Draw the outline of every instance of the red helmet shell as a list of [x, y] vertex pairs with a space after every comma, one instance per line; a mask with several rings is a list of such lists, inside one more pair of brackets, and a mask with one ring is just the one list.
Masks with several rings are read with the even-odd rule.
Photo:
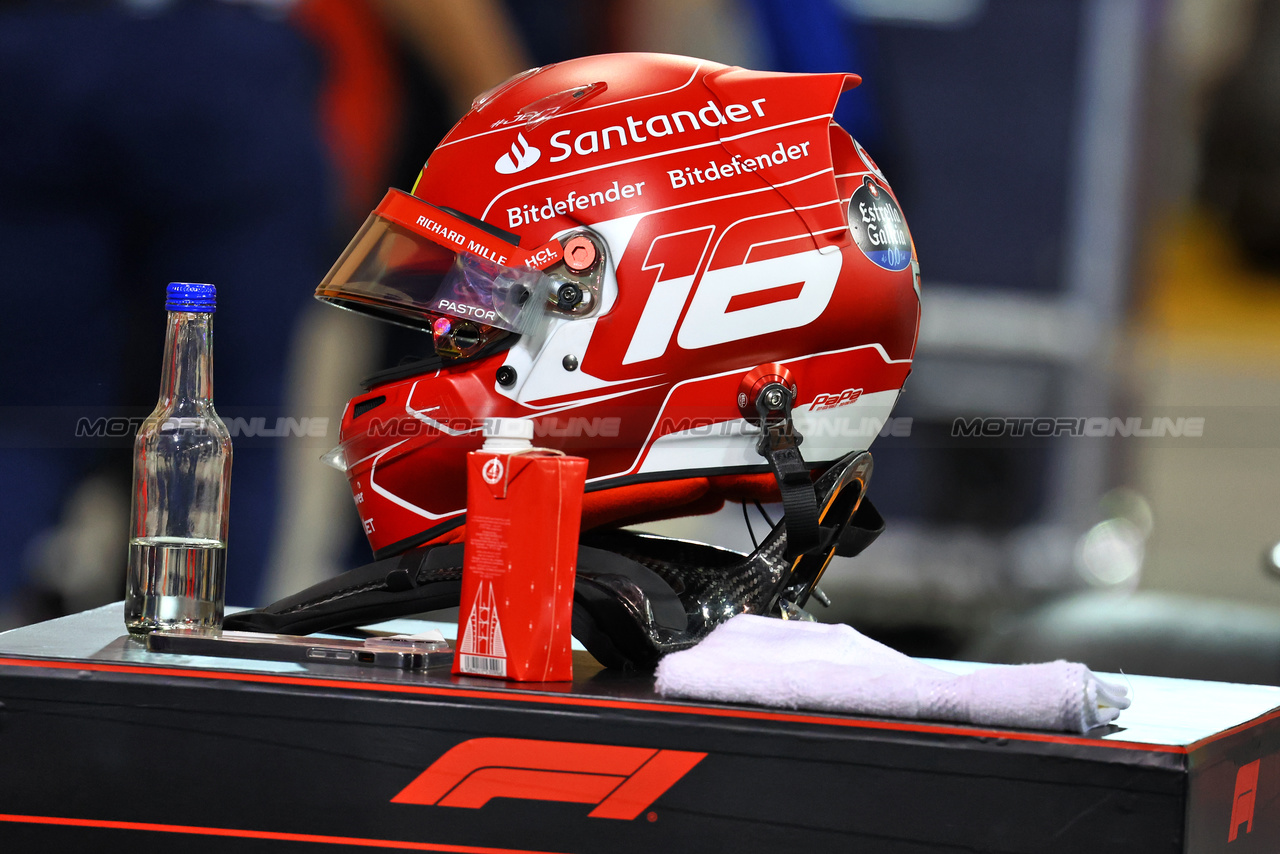
[[[438, 537], [461, 524], [465, 508], [465, 453], [479, 447], [485, 417], [534, 419], [537, 443], [589, 459], [585, 525], [628, 517], [619, 488], [658, 482], [682, 496], [732, 493], [726, 478], [769, 471], [754, 447], [758, 429], [742, 417], [738, 396], [745, 375], [770, 362], [786, 368], [797, 386], [795, 417], [808, 463], [822, 464], [867, 447], [887, 420], [911, 366], [919, 321], [919, 285], [914, 246], [893, 193], [875, 164], [831, 118], [839, 94], [859, 81], [854, 75], [760, 73], [685, 57], [623, 53], [569, 61], [522, 74], [480, 98], [433, 152], [414, 187], [414, 196], [518, 235], [523, 249], [588, 232], [604, 250], [601, 302], [591, 316], [558, 320], [543, 335], [523, 336], [507, 350], [379, 386], [348, 404], [341, 433], [347, 470], [369, 541], [380, 556]], [[672, 481], [703, 484], [683, 493]], [[768, 474], [739, 482], [769, 485]]]

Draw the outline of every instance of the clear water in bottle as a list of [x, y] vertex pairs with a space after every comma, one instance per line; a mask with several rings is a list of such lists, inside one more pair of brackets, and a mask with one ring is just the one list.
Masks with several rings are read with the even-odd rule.
[[130, 632], [146, 633], [159, 628], [216, 628], [221, 626], [223, 616], [226, 548], [220, 540], [170, 537], [142, 537], [130, 542], [126, 603], [126, 625]]

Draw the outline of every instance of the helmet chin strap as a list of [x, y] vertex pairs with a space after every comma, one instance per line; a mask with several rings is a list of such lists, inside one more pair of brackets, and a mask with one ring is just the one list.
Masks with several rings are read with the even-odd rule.
[[792, 419], [792, 409], [796, 398], [795, 387], [782, 382], [771, 382], [761, 388], [753, 403], [762, 429], [756, 450], [767, 460], [777, 482], [784, 507], [785, 550], [783, 556], [790, 564], [788, 572], [780, 579], [768, 606], [770, 612], [781, 607], [783, 601], [803, 608], [834, 555], [854, 556], [883, 530], [883, 522], [869, 501], [863, 501], [872, 468], [871, 454], [863, 452], [835, 462], [815, 484], [799, 448], [803, 440]]
[[808, 467], [799, 449], [803, 437], [795, 427], [791, 414], [795, 399], [793, 391], [781, 382], [771, 382], [760, 390], [754, 403], [763, 430], [755, 448], [768, 462], [778, 484], [784, 509], [787, 535], [786, 558], [794, 560], [817, 549], [822, 545], [819, 529], [819, 511], [817, 497]]

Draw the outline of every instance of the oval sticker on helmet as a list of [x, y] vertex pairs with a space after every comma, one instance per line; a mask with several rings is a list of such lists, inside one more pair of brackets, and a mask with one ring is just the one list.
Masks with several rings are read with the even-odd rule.
[[868, 259], [882, 268], [893, 271], [902, 271], [910, 265], [912, 256], [912, 245], [905, 221], [897, 204], [889, 193], [877, 185], [871, 177], [867, 176], [851, 198], [849, 214], [850, 228], [856, 244]]

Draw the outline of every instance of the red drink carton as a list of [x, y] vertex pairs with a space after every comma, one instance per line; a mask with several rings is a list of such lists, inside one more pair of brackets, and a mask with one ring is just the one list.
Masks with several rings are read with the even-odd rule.
[[457, 642], [452, 672], [522, 681], [567, 681], [572, 679], [571, 636], [573, 596], [583, 491], [588, 461], [532, 448], [529, 439], [501, 437], [502, 432], [532, 433], [532, 422], [501, 419], [502, 426], [486, 427], [486, 436], [498, 433], [497, 443], [491, 437], [484, 449], [469, 453], [466, 535]]

